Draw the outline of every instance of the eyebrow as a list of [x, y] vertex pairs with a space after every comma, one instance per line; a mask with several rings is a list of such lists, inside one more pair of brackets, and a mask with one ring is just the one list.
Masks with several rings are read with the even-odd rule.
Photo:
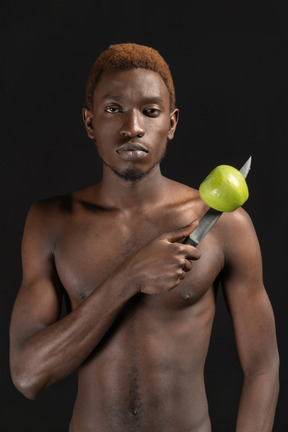
[[110, 100], [121, 101], [122, 97], [121, 99], [121, 96], [115, 96], [109, 95], [105, 95], [104, 98], [106, 100]]
[[[159, 104], [163, 103], [163, 99], [159, 96], [152, 96], [150, 97], [144, 97], [142, 100], [143, 103], [159, 103]], [[104, 96], [104, 100], [111, 100], [119, 102], [123, 99], [121, 96], [115, 96], [107, 94], [107, 95]]]

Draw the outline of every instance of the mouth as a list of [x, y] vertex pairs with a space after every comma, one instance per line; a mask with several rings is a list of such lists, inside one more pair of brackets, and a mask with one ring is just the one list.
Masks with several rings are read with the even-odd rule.
[[141, 159], [145, 157], [148, 153], [148, 151], [146, 147], [139, 143], [124, 143], [116, 149], [117, 154], [124, 160], [129, 161], [133, 161]]

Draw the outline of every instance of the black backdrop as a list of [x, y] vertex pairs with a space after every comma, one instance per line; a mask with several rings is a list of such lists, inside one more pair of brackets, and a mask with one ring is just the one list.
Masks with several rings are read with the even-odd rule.
[[[62, 432], [67, 430], [76, 389], [75, 374], [49, 388], [35, 401], [26, 400], [12, 385], [8, 367], [8, 330], [11, 310], [21, 279], [20, 245], [25, 217], [31, 204], [41, 198], [63, 193], [93, 182], [101, 177], [100, 166], [92, 143], [86, 136], [81, 117], [87, 73], [97, 55], [111, 43], [134, 42], [149, 45], [159, 50], [170, 65], [175, 81], [177, 100], [180, 110], [180, 121], [174, 141], [169, 146], [162, 168], [165, 175], [194, 187], [218, 164], [226, 163], [239, 168], [249, 156], [253, 155], [253, 166], [249, 177], [250, 199], [244, 206], [253, 219], [262, 249], [264, 265], [264, 280], [276, 315], [278, 338], [282, 364], [281, 373], [281, 390], [274, 431], [287, 432], [287, 348], [286, 339], [287, 317], [287, 281], [286, 272], [287, 250], [286, 199], [287, 180], [286, 159], [287, 131], [287, 17], [283, 3], [228, 0], [209, 2], [180, 1], [176, 2], [112, 1], [11, 0], [1, 2], [1, 54], [3, 78], [1, 82], [1, 154], [0, 162], [1, 248], [1, 353], [0, 430], [4, 432]], [[207, 389], [214, 432], [231, 432], [234, 427], [241, 376], [229, 317], [220, 293], [206, 369]]]

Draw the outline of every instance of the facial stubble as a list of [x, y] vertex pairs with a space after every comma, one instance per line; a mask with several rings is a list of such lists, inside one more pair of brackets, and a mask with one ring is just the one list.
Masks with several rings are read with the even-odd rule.
[[148, 170], [144, 171], [139, 168], [134, 167], [130, 167], [126, 169], [122, 172], [120, 171], [115, 167], [106, 162], [99, 148], [98, 148], [96, 140], [95, 141], [96, 147], [98, 154], [99, 157], [104, 165], [111, 169], [117, 176], [126, 181], [137, 182], [135, 181], [140, 181], [153, 171], [156, 166], [160, 164], [163, 158], [165, 157], [167, 149], [168, 140], [167, 139], [166, 145], [162, 153], [158, 159]]

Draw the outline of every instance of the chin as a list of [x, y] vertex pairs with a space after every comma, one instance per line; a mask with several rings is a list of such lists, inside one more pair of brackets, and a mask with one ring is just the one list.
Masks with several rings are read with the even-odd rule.
[[113, 172], [121, 178], [127, 181], [139, 181], [143, 179], [145, 177], [151, 172], [153, 168], [147, 171], [148, 172], [143, 172], [143, 171], [137, 168], [129, 168], [122, 172], [118, 172], [117, 170], [113, 170]]
[[99, 152], [98, 153], [104, 165], [111, 169], [117, 176], [127, 181], [135, 182], [139, 181], [143, 179], [149, 174], [153, 171], [156, 166], [159, 165], [166, 153], [166, 148], [165, 150], [161, 155], [157, 161], [151, 166], [144, 170], [137, 167], [133, 166], [128, 167], [121, 170], [110, 164], [106, 162]]

